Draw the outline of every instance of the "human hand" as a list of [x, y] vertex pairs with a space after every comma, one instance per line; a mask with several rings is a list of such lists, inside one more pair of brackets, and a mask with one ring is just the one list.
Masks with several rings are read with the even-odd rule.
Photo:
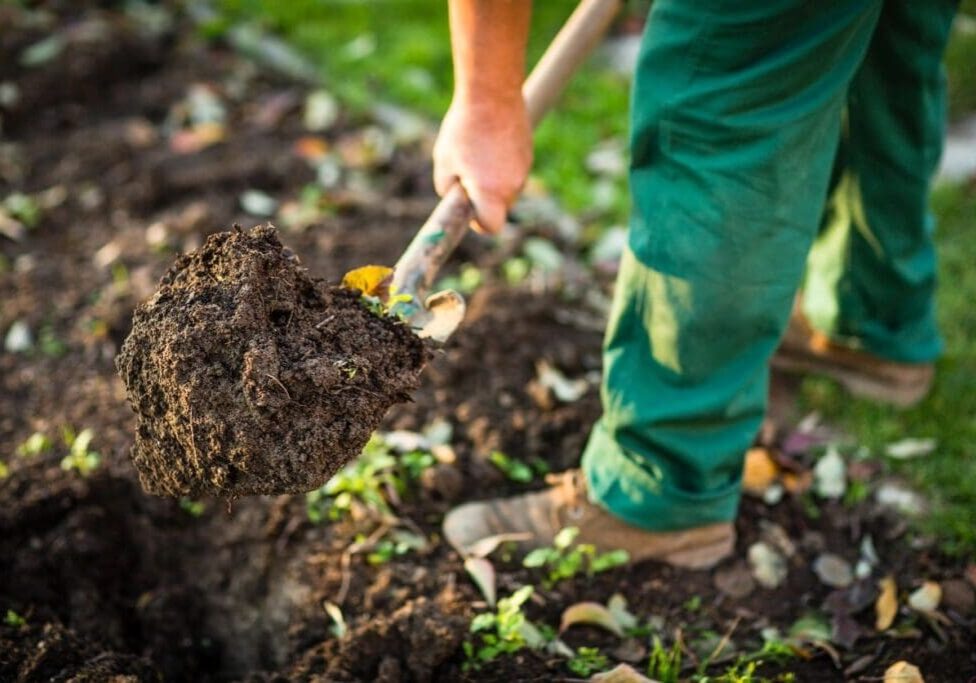
[[494, 234], [503, 229], [507, 210], [516, 199], [528, 175], [532, 161], [531, 126], [521, 93], [506, 99], [482, 98], [475, 102], [455, 98], [443, 120], [433, 151], [435, 189], [443, 196], [455, 182], [460, 182], [475, 210], [475, 218], [471, 226], [478, 232]]

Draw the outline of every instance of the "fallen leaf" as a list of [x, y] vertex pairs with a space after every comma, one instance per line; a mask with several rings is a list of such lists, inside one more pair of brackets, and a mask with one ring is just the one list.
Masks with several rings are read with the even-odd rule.
[[925, 581], [921, 586], [910, 594], [908, 600], [908, 606], [917, 611], [925, 613], [935, 611], [941, 602], [942, 594], [942, 589], [939, 583], [932, 581]]
[[341, 610], [339, 606], [329, 601], [325, 601], [323, 607], [334, 623], [334, 631], [336, 636], [340, 638], [344, 636], [347, 630], [347, 626]]
[[20, 353], [28, 351], [33, 347], [33, 338], [27, 323], [22, 320], [17, 320], [10, 326], [4, 340], [4, 349], [10, 353]]
[[293, 146], [293, 150], [298, 157], [315, 165], [324, 158], [329, 150], [328, 144], [323, 138], [315, 136], [305, 136], [296, 140]]
[[887, 631], [895, 621], [895, 617], [898, 613], [898, 586], [895, 582], [895, 577], [891, 576], [886, 576], [878, 582], [878, 586], [881, 590], [881, 595], [878, 596], [878, 600], [874, 605], [874, 610], [875, 618], [873, 627], [879, 631]]
[[919, 668], [903, 660], [893, 664], [885, 671], [883, 683], [925, 683]]
[[32, 44], [23, 50], [19, 57], [19, 62], [21, 66], [29, 68], [39, 66], [54, 59], [62, 53], [66, 46], [66, 40], [61, 34], [54, 34]]
[[242, 209], [251, 215], [267, 217], [273, 215], [278, 206], [278, 201], [266, 193], [259, 190], [255, 190], [251, 189], [244, 192], [240, 195], [239, 201]]
[[324, 131], [331, 127], [337, 120], [339, 115], [339, 104], [335, 97], [327, 91], [319, 89], [310, 92], [306, 98], [303, 122], [306, 129], [313, 131]]
[[810, 489], [813, 484], [813, 474], [809, 471], [804, 471], [800, 472], [784, 472], [782, 476], [782, 482], [785, 489], [790, 493], [794, 495], [802, 494]]
[[887, 445], [885, 449], [885, 454], [889, 457], [894, 459], [903, 460], [929, 455], [934, 451], [937, 445], [936, 439], [932, 438], [907, 438]]
[[831, 636], [831, 629], [825, 618], [822, 615], [810, 613], [797, 620], [791, 627], [788, 634], [790, 638], [803, 642], [814, 644], [828, 642]]
[[376, 296], [382, 299], [387, 299], [389, 286], [393, 273], [393, 269], [385, 266], [375, 265], [368, 265], [347, 272], [342, 279], [341, 286], [356, 290], [367, 296]]
[[595, 602], [588, 601], [574, 604], [565, 609], [561, 618], [559, 631], [563, 632], [570, 627], [577, 624], [586, 624], [600, 627], [611, 632], [620, 637], [624, 635], [622, 628], [607, 607]]
[[490, 607], [495, 607], [497, 595], [496, 588], [496, 575], [493, 566], [488, 560], [481, 557], [469, 557], [465, 559], [464, 567], [474, 582], [478, 587]]
[[835, 447], [831, 446], [827, 451], [817, 462], [813, 470], [814, 484], [814, 489], [818, 496], [828, 499], [837, 499], [842, 497], [846, 490], [846, 464]]
[[609, 671], [595, 674], [589, 678], [589, 683], [658, 683], [637, 672], [634, 668], [627, 664], [620, 664]]
[[875, 494], [876, 500], [882, 507], [892, 508], [903, 514], [915, 516], [921, 513], [925, 508], [923, 499], [915, 492], [898, 483], [888, 482], [880, 486]]
[[813, 571], [823, 583], [829, 586], [837, 588], [844, 588], [850, 585], [853, 580], [853, 573], [850, 564], [843, 558], [837, 555], [830, 553], [825, 553], [816, 558], [813, 564]]
[[624, 630], [634, 628], [638, 625], [638, 618], [627, 609], [627, 602], [625, 597], [621, 593], [616, 593], [607, 601], [607, 608], [618, 625]]
[[777, 479], [779, 472], [779, 467], [771, 456], [768, 449], [760, 447], [749, 448], [746, 454], [743, 473], [742, 486], [746, 493], [756, 496], [762, 496], [766, 491]]
[[571, 403], [579, 400], [589, 388], [589, 384], [586, 380], [581, 378], [573, 380], [568, 379], [560, 370], [543, 359], [536, 362], [536, 368], [539, 384], [550, 390], [559, 401], [566, 403]]
[[774, 588], [780, 585], [787, 576], [788, 570], [786, 562], [782, 555], [765, 542], [758, 542], [749, 547], [748, 554], [748, 559], [754, 577], [763, 587]]
[[192, 154], [206, 148], [223, 140], [226, 133], [223, 124], [216, 122], [204, 122], [187, 129], [181, 129], [172, 133], [169, 140], [170, 149], [179, 154]]

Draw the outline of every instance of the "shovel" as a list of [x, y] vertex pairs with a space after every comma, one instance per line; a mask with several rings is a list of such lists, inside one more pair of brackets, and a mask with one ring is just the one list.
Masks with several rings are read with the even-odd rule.
[[[429, 218], [420, 229], [395, 265], [390, 288], [397, 296], [396, 310], [420, 336], [442, 342], [447, 340], [464, 317], [465, 303], [461, 293], [448, 289], [426, 295], [439, 270], [462, 239], [475, 212], [464, 190], [457, 182], [440, 201]], [[582, 0], [536, 65], [523, 86], [523, 94], [532, 126], [536, 126], [558, 97], [571, 76], [600, 40], [621, 5], [622, 0]]]

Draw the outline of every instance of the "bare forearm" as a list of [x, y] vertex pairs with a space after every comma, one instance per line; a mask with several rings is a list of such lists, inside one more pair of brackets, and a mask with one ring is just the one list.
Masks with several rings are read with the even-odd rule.
[[531, 12], [531, 0], [449, 0], [450, 23], [455, 77], [455, 99], [466, 102], [471, 105], [502, 104], [515, 98], [521, 98], [521, 88], [525, 73], [525, 52]]

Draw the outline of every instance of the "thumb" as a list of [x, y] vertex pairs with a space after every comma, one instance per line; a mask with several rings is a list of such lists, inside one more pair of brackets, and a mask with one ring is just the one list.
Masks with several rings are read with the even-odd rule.
[[464, 187], [475, 212], [475, 216], [472, 227], [475, 231], [485, 234], [497, 234], [502, 230], [505, 224], [507, 212], [507, 205], [498, 195], [483, 191], [477, 187]]

